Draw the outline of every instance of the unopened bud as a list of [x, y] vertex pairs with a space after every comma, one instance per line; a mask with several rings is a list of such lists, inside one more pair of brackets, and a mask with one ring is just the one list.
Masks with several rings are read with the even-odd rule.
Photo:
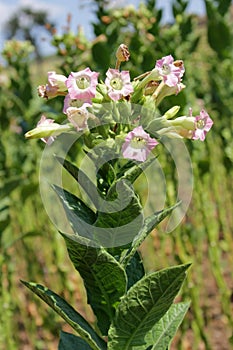
[[192, 130], [188, 130], [180, 126], [172, 127], [173, 126], [165, 128], [164, 128], [157, 131], [157, 135], [158, 134], [161, 136], [166, 136], [170, 138], [177, 139], [184, 138], [188, 138], [188, 139], [192, 138], [193, 131]]
[[59, 91], [58, 87], [49, 85], [50, 84], [45, 84], [47, 85], [42, 85], [38, 86], [37, 90], [38, 94], [38, 96], [46, 99], [55, 97], [60, 95], [65, 96], [67, 93], [64, 91]]
[[173, 62], [173, 66], [174, 65], [179, 68], [183, 67], [184, 65], [182, 60], [177, 60]]
[[180, 106], [174, 106], [168, 110], [164, 115], [164, 116], [166, 119], [170, 119], [174, 117], [178, 112], [180, 110]]
[[192, 117], [182, 116], [170, 121], [169, 121], [172, 126], [179, 126], [187, 130], [195, 130], [196, 125], [195, 118], [196, 117]]
[[37, 90], [38, 92], [39, 97], [41, 97], [47, 99], [50, 97], [56, 97], [57, 95], [57, 90], [59, 90], [55, 87], [49, 87], [49, 86], [47, 83], [46, 85], [42, 85], [38, 86]]
[[68, 124], [62, 125], [55, 123], [50, 123], [52, 124], [44, 125], [40, 125], [33, 129], [29, 131], [25, 134], [25, 137], [28, 139], [47, 138], [51, 136], [56, 136], [64, 132], [70, 131], [73, 128]]
[[125, 44], [121, 44], [118, 48], [116, 52], [116, 57], [118, 61], [123, 62], [128, 61], [130, 57], [129, 49], [128, 48]]
[[60, 74], [56, 74], [56, 72], [54, 71], [49, 71], [48, 74], [48, 85], [51, 87], [55, 87], [59, 90], [57, 91], [67, 91], [67, 87], [65, 83], [67, 79], [66, 76]]

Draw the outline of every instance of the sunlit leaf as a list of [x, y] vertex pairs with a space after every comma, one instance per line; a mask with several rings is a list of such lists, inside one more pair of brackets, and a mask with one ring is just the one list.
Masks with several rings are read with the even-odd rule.
[[118, 350], [120, 349], [129, 350], [134, 346], [141, 346], [146, 344], [145, 336], [162, 317], [163, 317], [170, 307], [175, 297], [179, 291], [185, 278], [187, 269], [190, 265], [187, 264], [173, 267], [151, 274], [143, 278], [132, 287], [130, 288], [128, 292], [122, 299], [117, 309], [116, 315], [111, 325], [109, 332], [109, 337], [108, 350]]
[[[187, 302], [188, 303], [181, 303], [173, 304], [162, 318], [155, 325], [150, 332], [146, 335], [145, 339], [147, 343], [147, 347], [152, 345], [151, 350], [166, 350], [169, 346], [171, 342], [187, 311], [191, 303]], [[143, 350], [141, 347], [139, 348], [136, 347], [134, 350]]]
[[111, 321], [115, 315], [115, 308], [120, 299], [124, 294], [126, 290], [126, 273], [119, 263], [103, 248], [97, 248], [86, 245], [88, 244], [75, 236], [66, 235], [62, 234], [65, 240], [70, 258], [75, 267], [79, 272], [83, 279], [86, 290], [87, 290], [88, 302], [91, 306], [97, 318], [98, 325], [103, 334], [107, 334], [108, 329]]
[[39, 284], [31, 282], [21, 281], [22, 283], [37, 295], [43, 300], [64, 319], [75, 331], [77, 331], [80, 336], [90, 345], [91, 349], [98, 350], [106, 349], [105, 342], [97, 335], [93, 329], [85, 319], [70, 305], [62, 298], [58, 295], [49, 289]]
[[135, 193], [132, 187], [123, 181], [117, 182], [116, 188], [112, 188], [110, 189], [106, 198], [102, 203], [97, 213], [97, 218], [95, 226], [103, 229], [103, 245], [110, 247], [115, 247], [124, 245], [131, 242], [138, 233], [143, 223], [143, 213], [139, 198]]
[[56, 158], [62, 165], [74, 178], [83, 189], [86, 193], [95, 206], [98, 207], [98, 199], [99, 195], [96, 186], [84, 172], [76, 166], [68, 161], [60, 157], [56, 156]]
[[138, 248], [152, 230], [165, 218], [181, 203], [179, 202], [176, 204], [166, 209], [160, 211], [146, 218], [142, 227], [137, 235], [134, 239], [131, 245], [131, 247], [123, 258], [121, 262], [124, 266], [128, 266], [127, 265], [130, 260], [134, 255]]
[[96, 215], [82, 200], [71, 193], [59, 187], [54, 185], [53, 187], [56, 192], [60, 198], [66, 213], [68, 219], [73, 229], [73, 231], [81, 236], [88, 238], [91, 238], [92, 234], [92, 227], [96, 219]]

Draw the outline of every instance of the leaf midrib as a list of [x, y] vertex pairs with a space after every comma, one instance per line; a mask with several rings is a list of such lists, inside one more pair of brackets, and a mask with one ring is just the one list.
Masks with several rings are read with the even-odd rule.
[[167, 329], [171, 327], [175, 320], [175, 318], [179, 317], [180, 313], [181, 315], [183, 310], [179, 310], [179, 312], [174, 316], [176, 317], [172, 319], [167, 323], [167, 327], [163, 329], [162, 333], [160, 335], [157, 339], [155, 344], [152, 344], [153, 348], [151, 349], [153, 350], [157, 350], [153, 347], [156, 346], [157, 346], [157, 345], [160, 341], [164, 334], [166, 333]]
[[[135, 335], [142, 324], [143, 323], [148, 319], [155, 307], [161, 299], [165, 294], [166, 292], [164, 291], [162, 295], [161, 295], [157, 301], [153, 306], [152, 308], [148, 313], [143, 319], [143, 320], [135, 330], [132, 334], [127, 343], [126, 344], [126, 348], [125, 346], [124, 350], [130, 350], [129, 346], [131, 343], [132, 338], [133, 340], [134, 335]], [[170, 287], [165, 290], [168, 291], [174, 284], [179, 277], [183, 274], [184, 274], [184, 271], [182, 271], [173, 282], [173, 283], [168, 286]]]
[[[84, 260], [83, 262], [81, 259], [80, 259], [81, 263], [90, 270], [92, 278], [93, 276], [99, 288], [102, 293], [103, 297], [104, 295], [104, 300], [106, 301], [108, 309], [108, 314], [111, 320], [112, 320], [114, 315], [113, 316], [112, 309], [113, 307], [110, 302], [110, 298], [109, 298], [105, 288], [103, 288], [103, 283], [99, 283], [100, 281], [100, 279], [96, 278], [95, 272], [93, 268], [94, 264], [90, 265]], [[81, 254], [79, 254], [80, 258], [81, 258], [82, 258]], [[75, 267], [78, 272], [80, 271]], [[97, 257], [96, 262], [98, 259], [98, 254]], [[82, 277], [84, 281], [86, 280]], [[100, 252], [101, 254], [101, 251]]]

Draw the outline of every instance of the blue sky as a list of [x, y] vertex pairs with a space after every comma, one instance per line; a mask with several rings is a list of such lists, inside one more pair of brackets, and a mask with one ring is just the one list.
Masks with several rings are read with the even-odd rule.
[[[37, 1], [33, 0], [0, 0], [0, 12], [4, 16], [0, 16], [0, 50], [2, 49], [4, 41], [2, 30], [4, 24], [20, 7], [27, 6], [37, 10], [46, 10], [49, 14], [50, 19], [56, 23], [58, 30], [62, 31], [62, 27], [66, 25], [67, 13], [72, 13], [72, 20], [71, 27], [75, 32], [78, 25], [82, 26], [88, 38], [92, 39], [92, 29], [90, 23], [94, 20], [93, 9], [93, 5], [90, 0], [41, 0]], [[189, 12], [192, 12], [200, 14], [204, 14], [204, 0], [191, 0], [188, 8]], [[157, 0], [158, 8], [164, 8], [164, 21], [171, 19], [171, 8], [170, 4], [173, 0]], [[132, 4], [137, 7], [140, 1], [141, 0], [132, 0], [128, 2], [124, 0], [112, 0], [112, 2], [118, 5], [126, 5]], [[48, 48], [44, 42], [44, 50], [45, 52]]]

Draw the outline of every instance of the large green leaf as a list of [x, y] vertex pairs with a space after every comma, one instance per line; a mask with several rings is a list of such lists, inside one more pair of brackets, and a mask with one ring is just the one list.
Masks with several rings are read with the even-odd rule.
[[[154, 350], [167, 350], [171, 342], [187, 311], [191, 303], [187, 302], [185, 303], [181, 303], [173, 304], [166, 313], [155, 325], [150, 332], [146, 335], [145, 340], [147, 344], [145, 348], [146, 350], [149, 346], [153, 346], [149, 349]], [[135, 347], [134, 350], [143, 350], [141, 346], [139, 347], [141, 348]]]
[[93, 225], [96, 220], [96, 214], [88, 207], [86, 205], [83, 201], [71, 193], [55, 185], [52, 186], [60, 198], [64, 208], [68, 219], [74, 232], [81, 236], [85, 237], [89, 239], [93, 237]]
[[96, 186], [84, 172], [73, 164], [66, 160], [60, 157], [56, 156], [56, 158], [62, 165], [74, 178], [79, 184], [83, 189], [91, 200], [97, 209], [98, 205], [98, 201], [99, 195], [98, 190]]
[[143, 223], [143, 216], [141, 204], [131, 185], [127, 184], [125, 181], [118, 181], [109, 191], [104, 202], [103, 200], [97, 214], [97, 219], [95, 225], [98, 228], [103, 228], [97, 230], [98, 235], [103, 246], [112, 247], [122, 246], [131, 242], [138, 233]]
[[62, 234], [65, 240], [70, 258], [76, 268], [79, 272], [84, 281], [85, 287], [87, 291], [88, 301], [92, 308], [97, 318], [99, 328], [103, 334], [107, 334], [111, 322], [115, 314], [115, 308], [120, 299], [124, 294], [126, 290], [126, 273], [119, 263], [103, 248], [96, 248], [88, 245], [80, 240], [77, 236], [73, 236]]
[[153, 327], [165, 314], [172, 304], [173, 300], [177, 294], [186, 276], [185, 272], [190, 265], [189, 264], [177, 266], [153, 273], [143, 278], [135, 284], [121, 300], [116, 312], [116, 315], [111, 325], [109, 332], [108, 350], [120, 350], [118, 349], [131, 350], [135, 346], [140, 346], [146, 344], [145, 337], [146, 335]]
[[69, 333], [61, 331], [60, 336], [60, 340], [58, 350], [91, 350], [92, 348], [81, 338]]
[[106, 345], [104, 341], [97, 335], [93, 329], [85, 319], [70, 305], [62, 298], [58, 295], [49, 289], [39, 284], [25, 281], [21, 281], [22, 283], [37, 295], [43, 300], [64, 319], [74, 330], [78, 332], [81, 337], [88, 343], [91, 349], [98, 350], [106, 349]]
[[130, 260], [134, 255], [138, 248], [145, 239], [150, 232], [166, 217], [181, 203], [179, 202], [176, 204], [166, 209], [160, 211], [146, 218], [142, 227], [137, 235], [134, 239], [132, 243], [131, 247], [122, 259], [121, 261], [122, 265], [126, 267]]

